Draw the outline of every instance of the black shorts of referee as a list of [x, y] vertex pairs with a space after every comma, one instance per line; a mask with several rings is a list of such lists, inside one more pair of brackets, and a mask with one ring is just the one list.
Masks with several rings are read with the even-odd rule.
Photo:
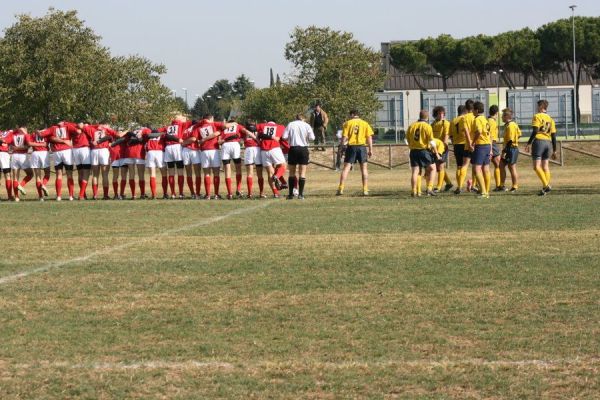
[[288, 155], [288, 165], [309, 165], [309, 151], [308, 147], [302, 146], [291, 146]]

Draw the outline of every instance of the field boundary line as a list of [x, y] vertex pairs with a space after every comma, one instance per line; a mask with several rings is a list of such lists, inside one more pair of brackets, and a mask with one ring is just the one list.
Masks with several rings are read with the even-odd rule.
[[47, 272], [51, 270], [59, 269], [74, 264], [83, 263], [99, 256], [110, 254], [114, 252], [123, 250], [136, 245], [158, 238], [186, 231], [203, 226], [209, 225], [229, 218], [235, 216], [244, 214], [261, 209], [272, 203], [271, 201], [265, 201], [257, 205], [249, 207], [236, 209], [225, 214], [213, 217], [203, 219], [191, 224], [163, 231], [153, 235], [138, 238], [134, 241], [126, 242], [115, 246], [94, 251], [86, 255], [66, 260], [49, 263], [43, 266], [23, 271], [10, 275], [0, 277], [0, 286], [7, 284], [32, 275]]
[[375, 368], [400, 366], [398, 367], [424, 367], [428, 368], [435, 367], [455, 367], [464, 366], [514, 368], [525, 367], [548, 368], [559, 366], [595, 364], [600, 363], [600, 358], [574, 358], [570, 359], [549, 359], [501, 360], [468, 359], [456, 360], [397, 360], [366, 362], [362, 361], [350, 362], [322, 362], [270, 361], [250, 363], [234, 362], [190, 360], [184, 361], [168, 361], [162, 360], [131, 362], [93, 362], [83, 363], [55, 362], [47, 362], [12, 364], [4, 363], [3, 368], [10, 368], [18, 370], [41, 369], [70, 369], [114, 371], [148, 369], [187, 370], [185, 369], [225, 369], [229, 370], [258, 368], [263, 369], [289, 367], [328, 369]]

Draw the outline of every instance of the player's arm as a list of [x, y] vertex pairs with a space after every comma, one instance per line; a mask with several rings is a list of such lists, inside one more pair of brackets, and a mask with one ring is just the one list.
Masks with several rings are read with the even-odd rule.
[[554, 161], [557, 157], [557, 143], [556, 132], [555, 132], [551, 134], [551, 138], [553, 151], [552, 156], [551, 156]]
[[450, 130], [450, 123], [447, 121], [443, 120], [444, 122], [443, 121], [442, 139], [443, 143], [447, 144], [449, 142]]
[[466, 141], [467, 141], [468, 148], [473, 149], [474, 147], [473, 143], [477, 140], [472, 140], [471, 137], [470, 127], [465, 124], [464, 123], [465, 137]]
[[536, 126], [533, 126], [532, 128], [532, 132], [526, 146], [525, 150], [526, 152], [530, 152], [530, 148], [539, 130], [540, 129]]

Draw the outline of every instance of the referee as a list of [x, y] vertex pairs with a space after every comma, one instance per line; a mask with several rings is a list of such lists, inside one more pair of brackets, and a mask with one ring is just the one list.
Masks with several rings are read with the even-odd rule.
[[298, 185], [298, 199], [304, 200], [304, 189], [306, 181], [306, 172], [309, 161], [309, 150], [308, 148], [309, 142], [315, 140], [315, 135], [311, 126], [306, 123], [302, 114], [297, 114], [295, 121], [289, 123], [284, 132], [282, 139], [287, 140], [291, 146], [288, 154], [289, 176], [289, 186], [290, 188], [287, 200], [294, 199], [294, 190]]

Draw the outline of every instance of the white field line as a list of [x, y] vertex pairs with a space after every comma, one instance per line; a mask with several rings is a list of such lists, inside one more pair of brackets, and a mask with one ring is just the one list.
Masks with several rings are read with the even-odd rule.
[[277, 369], [310, 368], [335, 370], [356, 368], [360, 369], [400, 367], [419, 368], [450, 367], [462, 367], [466, 366], [500, 368], [550, 368], [560, 366], [580, 366], [596, 364], [600, 363], [600, 358], [575, 358], [571, 359], [537, 360], [488, 360], [478, 359], [444, 360], [440, 361], [432, 360], [418, 360], [410, 361], [406, 360], [374, 362], [299, 362], [295, 361], [243, 363], [235, 363], [215, 361], [200, 361], [196, 360], [182, 361], [167, 361], [119, 362], [93, 362], [85, 363], [51, 362], [47, 361], [29, 364], [18, 364], [0, 363], [0, 369], [26, 370], [35, 369], [69, 369], [115, 371], [138, 370], [180, 370], [213, 369], [241, 370], [258, 368], [259, 369]]
[[168, 230], [163, 231], [154, 235], [138, 238], [134, 241], [127, 242], [117, 245], [94, 251], [86, 255], [62, 261], [52, 262], [39, 267], [6, 276], [0, 278], [0, 285], [4, 285], [29, 276], [69, 266], [73, 264], [83, 263], [97, 257], [109, 254], [135, 246], [148, 241], [204, 226], [219, 222], [234, 216], [245, 214], [265, 207], [272, 202], [264, 201], [258, 205], [234, 210], [228, 213], [219, 216], [203, 219], [195, 223]]

